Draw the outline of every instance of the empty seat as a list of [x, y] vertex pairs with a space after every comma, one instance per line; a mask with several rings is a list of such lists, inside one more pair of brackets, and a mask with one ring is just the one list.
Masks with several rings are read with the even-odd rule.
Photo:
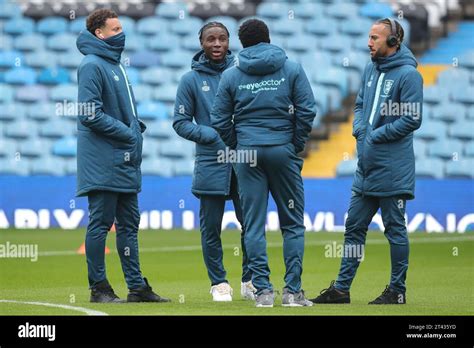
[[177, 89], [177, 85], [169, 83], [168, 83], [155, 88], [154, 94], [153, 95], [155, 100], [158, 100], [166, 103], [174, 103], [176, 96]]
[[22, 53], [19, 51], [11, 50], [9, 51], [4, 51], [0, 52], [0, 68], [14, 68], [18, 66], [18, 63], [23, 61], [24, 57]]
[[5, 175], [17, 175], [26, 176], [29, 174], [29, 170], [28, 161], [26, 160], [22, 160], [21, 157], [17, 159], [13, 158], [0, 159], [0, 174]]
[[474, 179], [474, 159], [470, 158], [470, 159], [463, 158], [456, 161], [448, 161], [446, 164], [446, 177], [465, 178]]
[[68, 24], [67, 20], [61, 17], [57, 17], [51, 16], [53, 17], [47, 17], [43, 19], [40, 20], [37, 25], [37, 31], [45, 35], [51, 35], [59, 33], [66, 32]]
[[60, 33], [50, 36], [47, 40], [47, 44], [46, 44], [49, 50], [57, 51], [62, 52], [68, 51], [75, 47], [74, 43], [77, 38], [77, 35], [74, 35], [70, 33]]
[[351, 160], [344, 160], [340, 162], [339, 163], [336, 169], [336, 175], [339, 177], [349, 176], [353, 176], [357, 168], [357, 162], [356, 158]]
[[16, 91], [16, 100], [24, 102], [44, 102], [48, 100], [49, 94], [48, 88], [46, 86], [38, 85], [30, 85], [26, 86], [18, 87]]
[[66, 136], [56, 141], [53, 145], [52, 151], [54, 155], [64, 157], [76, 157], [77, 153], [77, 138], [73, 136]]
[[361, 17], [357, 17], [353, 18], [350, 18], [350, 20], [339, 21], [339, 29], [341, 33], [346, 35], [353, 36], [357, 37], [362, 35], [367, 38], [368, 34], [373, 23], [374, 22], [369, 19]]
[[197, 52], [197, 51], [201, 50], [201, 45], [198, 39], [195, 39], [197, 38], [191, 35], [179, 40], [181, 43], [181, 47], [186, 50], [193, 52]]
[[164, 68], [154, 67], [149, 67], [151, 68], [143, 69], [140, 74], [142, 81], [151, 85], [161, 85], [170, 82], [172, 79], [172, 71], [168, 69]]
[[464, 119], [466, 111], [464, 106], [460, 104], [444, 103], [437, 106], [432, 109], [431, 118], [447, 122], [453, 122], [460, 119]]
[[198, 18], [194, 17], [188, 17], [181, 20], [174, 21], [170, 23], [169, 31], [175, 34], [182, 36], [191, 35], [195, 36], [199, 31], [203, 24], [202, 20]]
[[67, 101], [69, 102], [73, 102], [77, 101], [78, 92], [78, 88], [77, 85], [67, 84], [63, 85], [60, 85], [52, 88], [50, 92], [50, 98], [52, 101], [61, 102]]
[[457, 102], [464, 103], [469, 105], [473, 105], [474, 103], [474, 86], [470, 85], [471, 86], [466, 86], [464, 87], [458, 86], [452, 95], [453, 100]]
[[298, 35], [303, 32], [304, 23], [298, 20], [290, 19], [285, 17], [283, 18], [272, 22], [269, 28], [270, 29], [270, 33], [279, 35], [290, 36], [294, 37]]
[[0, 51], [7, 51], [12, 49], [13, 45], [13, 41], [11, 36], [0, 33]]
[[35, 158], [36, 157], [40, 157], [44, 155], [49, 155], [51, 151], [51, 143], [43, 139], [37, 138], [33, 138], [20, 143], [18, 148], [19, 152], [22, 156], [31, 157]]
[[30, 173], [33, 175], [46, 175], [61, 176], [65, 174], [64, 165], [63, 160], [49, 156], [45, 156], [42, 158], [36, 159], [31, 161], [30, 166]]
[[14, 45], [15, 49], [23, 51], [43, 50], [45, 46], [45, 40], [44, 36], [41, 35], [36, 33], [28, 33], [20, 36], [15, 39]]
[[194, 169], [194, 160], [192, 159], [185, 159], [181, 160], [178, 160], [174, 161], [174, 172], [175, 176], [188, 176], [193, 175]]
[[171, 177], [174, 175], [173, 166], [174, 161], [170, 159], [166, 158], [149, 158], [142, 161], [141, 167], [141, 171], [143, 175], [152, 175], [166, 177]]
[[3, 103], [1, 104], [12, 102], [14, 98], [14, 90], [11, 86], [4, 84], [0, 84], [0, 103]]
[[140, 83], [140, 73], [139, 69], [131, 67], [127, 67], [126, 71], [127, 77], [128, 80], [131, 85], [134, 86]]
[[4, 76], [4, 82], [14, 85], [33, 85], [36, 81], [36, 73], [34, 69], [26, 67], [17, 67], [19, 68], [14, 68], [7, 71]]
[[428, 154], [433, 157], [441, 157], [439, 158], [450, 160], [458, 158], [463, 153], [463, 147], [462, 143], [458, 140], [445, 139], [441, 139], [435, 142], [431, 142], [428, 148]]
[[[137, 24], [136, 29], [138, 33], [146, 35], [154, 35], [161, 32], [166, 32], [168, 28], [168, 23], [162, 19], [154, 16], [149, 16], [151, 17], [146, 17], [141, 19], [137, 21]], [[176, 21], [179, 22], [181, 21]]]
[[427, 155], [427, 148], [428, 146], [426, 142], [420, 139], [414, 139], [413, 143], [414, 153], [416, 159], [425, 158]]
[[16, 154], [18, 148], [18, 144], [15, 140], [6, 138], [4, 138], [0, 136], [0, 158], [14, 158]]
[[[142, 157], [145, 158], [154, 158], [158, 156], [159, 154], [159, 142], [156, 140], [147, 135], [148, 132], [148, 127], [144, 134], [145, 136], [143, 142]], [[150, 125], [147, 121], [147, 127]]]
[[342, 68], [329, 67], [325, 69], [321, 69], [317, 71], [313, 72], [313, 81], [317, 83], [329, 86], [333, 86], [338, 88], [342, 96], [348, 96], [348, 76], [346, 71]]
[[326, 14], [332, 17], [341, 20], [345, 20], [350, 21], [354, 18], [352, 17], [357, 17], [357, 12], [359, 9], [359, 5], [348, 2], [344, 2], [340, 3], [335, 3], [327, 6], [326, 10]]
[[349, 47], [351, 46], [352, 42], [350, 38], [346, 36], [343, 36], [339, 34], [332, 34], [322, 38], [319, 42], [319, 47], [325, 51], [329, 51], [333, 53], [336, 53], [341, 52], [345, 50]]
[[[287, 49], [298, 52], [305, 52], [312, 51], [316, 50], [316, 42], [313, 36], [312, 36], [308, 34], [300, 34], [296, 36], [295, 36], [288, 40], [286, 45]], [[273, 44], [273, 39], [272, 42]]]
[[424, 88], [423, 95], [423, 99], [424, 103], [433, 104], [437, 104], [447, 102], [449, 99], [449, 89], [445, 87], [437, 85], [433, 85], [426, 88]]
[[180, 50], [174, 50], [163, 54], [161, 57], [162, 64], [167, 67], [176, 69], [189, 68], [190, 66], [193, 54], [189, 52], [184, 52]]
[[[151, 37], [147, 40], [147, 47], [152, 50], [160, 52], [166, 52], [173, 49], [175, 46], [177, 42], [179, 42], [176, 36], [170, 33], [166, 32], [162, 32], [155, 35]], [[194, 40], [198, 42], [197, 38], [194, 37]]]
[[372, 19], [378, 19], [383, 18], [390, 17], [393, 15], [393, 11], [390, 5], [383, 3], [369, 2], [359, 8], [359, 12], [358, 13], [359, 15], [364, 17], [368, 17]]
[[34, 120], [43, 121], [47, 121], [45, 120], [51, 119], [56, 116], [56, 107], [55, 103], [45, 102], [39, 102], [41, 103], [36, 103], [31, 105], [28, 110], [27, 115], [30, 118]]
[[256, 15], [264, 19], [268, 19], [273, 20], [282, 18], [287, 16], [291, 6], [285, 2], [263, 2], [257, 7], [256, 11]]
[[450, 90], [453, 86], [462, 85], [468, 86], [470, 83], [469, 70], [457, 67], [458, 68], [453, 68], [445, 70], [439, 73], [437, 77], [437, 85], [444, 86]]
[[160, 17], [170, 20], [178, 20], [184, 18], [188, 16], [188, 11], [186, 3], [180, 2], [174, 3], [161, 3], [156, 7], [155, 14]]
[[3, 31], [8, 34], [13, 35], [17, 35], [26, 34], [34, 32], [35, 28], [35, 24], [33, 20], [29, 18], [23, 17], [16, 17], [18, 18], [13, 18], [6, 22], [3, 26]]
[[439, 138], [445, 138], [447, 133], [447, 126], [443, 122], [439, 121], [430, 121], [426, 120], [428, 121], [423, 122], [422, 126], [417, 130], [414, 133], [415, 138], [419, 138], [427, 140], [431, 140]]
[[78, 159], [74, 158], [69, 159], [65, 158], [64, 160], [65, 164], [65, 175], [76, 175], [77, 173], [77, 160]]
[[464, 155], [467, 157], [474, 157], [474, 141], [470, 141], [466, 143], [464, 147]]
[[69, 73], [66, 69], [58, 67], [53, 67], [49, 68], [44, 68], [38, 76], [38, 83], [49, 85], [67, 84], [70, 80]]
[[21, 16], [22, 15], [22, 11], [20, 7], [16, 2], [8, 1], [3, 1], [1, 2], [0, 3], [0, 19], [4, 19], [17, 18]]
[[[59, 54], [58, 65], [65, 68], [77, 70], [77, 69], [81, 63], [84, 56], [82, 55], [77, 51], [74, 51], [70, 52], [65, 52], [61, 54]], [[74, 71], [74, 74], [77, 75], [77, 71]]]
[[474, 50], [471, 50], [466, 53], [462, 55], [459, 59], [459, 66], [463, 67], [464, 68], [470, 69], [471, 71], [474, 70]]
[[[77, 34], [81, 31], [84, 30], [86, 30], [86, 17], [82, 16], [84, 17], [79, 17], [70, 22], [69, 27], [69, 32]], [[122, 17], [120, 19], [123, 26], [122, 20]]]
[[165, 119], [167, 116], [167, 109], [165, 105], [163, 103], [157, 102], [147, 101], [149, 102], [143, 102], [138, 105], [137, 109], [138, 117], [144, 119]]
[[36, 126], [30, 122], [21, 119], [10, 123], [4, 126], [4, 134], [6, 137], [18, 139], [25, 139], [35, 137], [37, 133]]
[[415, 173], [417, 177], [426, 177], [440, 179], [444, 178], [444, 161], [440, 159], [434, 158], [428, 158], [424, 159], [416, 160], [415, 167]]
[[146, 84], [139, 84], [135, 85], [132, 85], [133, 93], [136, 103], [140, 103], [153, 100], [153, 91], [152, 87]]
[[172, 126], [172, 122], [171, 120], [161, 119], [161, 120], [154, 122], [147, 123], [147, 128], [146, 132], [147, 136], [156, 138], [161, 139], [169, 139], [174, 136], [175, 136], [175, 132]]
[[160, 55], [154, 52], [150, 51], [139, 51], [134, 53], [130, 56], [130, 60], [131, 66], [138, 68], [142, 68], [151, 67], [155, 66], [160, 65]]
[[456, 138], [464, 140], [473, 140], [474, 138], [474, 121], [462, 120], [461, 120], [452, 124], [449, 129], [449, 133], [450, 137]]
[[333, 32], [334, 29], [337, 25], [337, 21], [334, 20], [329, 18], [316, 18], [314, 19], [309, 21], [305, 23], [304, 27], [306, 32], [307, 32], [314, 35], [321, 36], [325, 36]]
[[27, 112], [27, 109], [25, 105], [21, 103], [5, 103], [7, 104], [2, 104], [0, 108], [0, 119], [3, 123], [3, 121], [7, 121], [20, 120], [24, 118]]
[[[56, 69], [58, 58], [57, 54], [49, 51], [43, 50], [39, 50], [41, 51], [36, 51], [26, 54], [25, 58], [27, 65], [33, 68], [46, 68], [50, 67], [52, 69]], [[41, 77], [41, 72], [40, 75]]]
[[132, 33], [133, 34], [127, 35], [127, 37], [125, 47], [125, 52], [137, 52], [145, 50], [146, 46], [146, 38], [144, 35], [140, 35]]
[[43, 123], [39, 127], [39, 135], [46, 138], [60, 138], [71, 135], [76, 127], [73, 123], [69, 122], [62, 118], [55, 118]]
[[194, 150], [194, 143], [185, 140], [177, 139], [175, 140], [163, 141], [160, 145], [160, 155], [164, 157], [175, 158], [173, 159], [180, 158], [184, 158], [188, 157], [189, 158], [193, 156]]
[[307, 1], [309, 2], [297, 3], [291, 5], [291, 10], [294, 17], [296, 19], [310, 20], [316, 18], [320, 18], [324, 16], [325, 8], [324, 4]]

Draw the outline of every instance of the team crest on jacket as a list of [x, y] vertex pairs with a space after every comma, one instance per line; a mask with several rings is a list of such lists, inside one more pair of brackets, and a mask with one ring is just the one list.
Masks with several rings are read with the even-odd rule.
[[385, 80], [384, 87], [383, 86], [383, 91], [385, 95], [389, 95], [388, 94], [390, 91], [393, 85], [394, 81], [395, 80]]
[[114, 74], [114, 79], [115, 81], [119, 81], [119, 78], [117, 74], [116, 76], [116, 74], [112, 69], [113, 76]]
[[202, 87], [202, 91], [207, 92], [211, 89], [210, 88], [207, 84], [207, 81], [202, 81], [203, 85]]

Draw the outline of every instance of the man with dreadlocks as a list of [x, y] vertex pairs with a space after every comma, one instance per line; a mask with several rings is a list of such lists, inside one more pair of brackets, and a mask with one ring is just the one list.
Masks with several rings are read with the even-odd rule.
[[199, 32], [199, 38], [202, 49], [193, 57], [191, 65], [192, 70], [182, 76], [178, 89], [176, 99], [173, 126], [178, 135], [196, 143], [196, 156], [192, 191], [200, 200], [200, 225], [203, 256], [211, 283], [211, 293], [214, 301], [232, 301], [233, 291], [228, 282], [223, 264], [223, 250], [220, 236], [226, 199], [232, 199], [237, 219], [242, 227], [241, 240], [243, 261], [242, 268], [241, 294], [244, 299], [254, 299], [255, 289], [252, 284], [245, 247], [243, 241], [245, 230], [237, 187], [236, 177], [230, 162], [219, 160], [219, 154], [225, 153], [225, 146], [218, 134], [210, 125], [210, 113], [222, 72], [234, 64], [234, 55], [228, 50], [229, 44], [229, 32], [223, 24], [218, 22], [209, 22], [203, 26]]

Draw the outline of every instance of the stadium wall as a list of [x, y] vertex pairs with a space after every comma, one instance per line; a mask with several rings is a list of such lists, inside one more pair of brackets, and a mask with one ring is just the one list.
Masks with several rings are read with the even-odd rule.
[[[13, 228], [21, 229], [25, 228], [42, 229], [58, 227], [64, 229], [71, 229], [85, 227], [87, 223], [87, 199], [83, 197], [75, 197], [76, 176], [53, 177], [47, 176], [24, 177], [18, 176], [1, 176], [0, 181], [0, 229]], [[407, 224], [410, 232], [421, 231], [440, 233], [461, 233], [474, 231], [474, 184], [473, 180], [459, 179], [440, 180], [428, 179], [418, 179], [416, 187], [416, 199], [407, 203]], [[199, 201], [190, 193], [191, 177], [166, 178], [146, 176], [143, 179], [143, 190], [139, 195], [141, 214], [140, 229], [167, 229], [180, 228], [188, 230], [199, 228]], [[352, 178], [312, 179], [304, 179], [305, 193], [305, 223], [308, 232], [327, 231], [342, 231], [350, 198]], [[270, 199], [267, 218], [267, 230], [275, 230], [279, 228], [277, 211], [274, 202]], [[228, 202], [223, 223], [225, 229], [238, 227], [232, 204]], [[375, 217], [371, 225], [372, 229], [384, 230], [379, 212]]]

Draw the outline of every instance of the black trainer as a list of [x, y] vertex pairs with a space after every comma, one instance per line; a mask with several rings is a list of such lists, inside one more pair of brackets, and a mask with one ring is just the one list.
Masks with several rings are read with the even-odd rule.
[[152, 289], [149, 285], [147, 278], [144, 278], [146, 285], [142, 287], [135, 289], [130, 289], [127, 298], [127, 302], [171, 302], [171, 300], [167, 298], [162, 297], [152, 291]]
[[120, 299], [114, 292], [108, 281], [104, 280], [91, 288], [90, 302], [95, 303], [124, 303], [125, 301]]
[[343, 291], [335, 288], [335, 282], [334, 280], [330, 282], [330, 287], [321, 291], [319, 296], [309, 300], [312, 302], [318, 304], [343, 304], [350, 303], [350, 291]]
[[385, 289], [381, 295], [374, 300], [368, 303], [371, 304], [405, 304], [406, 302], [406, 298], [404, 293], [401, 293], [391, 288], [387, 285]]

